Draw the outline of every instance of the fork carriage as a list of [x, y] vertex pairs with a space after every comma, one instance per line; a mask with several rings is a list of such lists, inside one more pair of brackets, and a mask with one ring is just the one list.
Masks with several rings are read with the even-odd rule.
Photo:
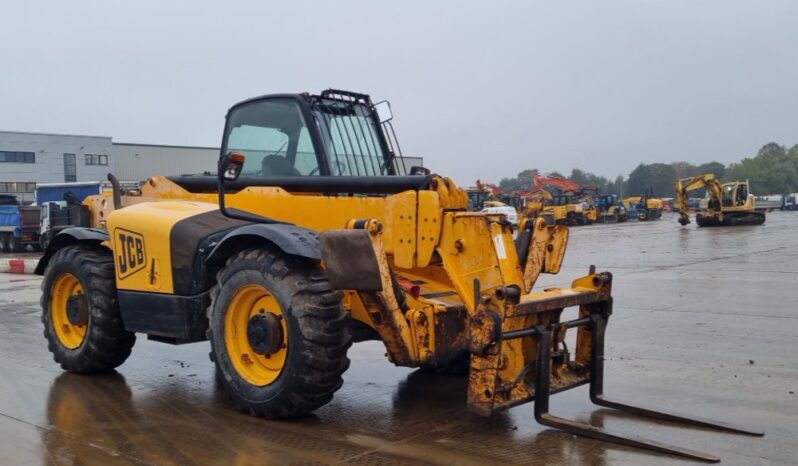
[[[541, 219], [524, 221], [519, 239], [513, 243], [511, 230], [497, 218], [454, 215], [443, 227], [461, 222], [472, 223], [459, 231], [480, 231], [479, 224], [492, 233], [492, 244], [479, 245], [477, 238], [454, 240], [452, 251], [439, 250], [442, 267], [458, 273], [448, 273], [442, 283], [430, 283], [436, 273], [391, 269], [381, 238], [383, 227], [377, 220], [351, 221], [348, 229], [322, 232], [321, 241], [326, 271], [334, 287], [355, 292], [366, 307], [377, 332], [386, 345], [389, 358], [396, 364], [410, 367], [445, 365], [456, 355], [467, 351], [469, 357], [468, 408], [481, 416], [534, 400], [534, 417], [541, 424], [578, 435], [708, 462], [716, 462], [720, 459], [712, 455], [637, 437], [615, 434], [601, 428], [552, 415], [549, 411], [549, 398], [553, 394], [589, 383], [590, 399], [594, 404], [663, 420], [759, 437], [762, 433], [707, 419], [629, 405], [609, 399], [603, 394], [605, 329], [612, 312], [612, 275], [608, 272], [596, 273], [592, 266], [589, 274], [574, 281], [569, 289], [553, 288], [538, 292], [529, 291], [540, 273], [559, 271], [567, 242], [567, 230], [560, 226], [550, 227]], [[412, 293], [407, 310], [402, 308], [392, 276], [398, 276], [400, 283], [417, 284], [402, 291]], [[578, 316], [572, 320], [561, 321], [563, 310], [578, 306]], [[467, 314], [468, 325], [452, 326], [452, 315]], [[576, 345], [572, 352], [565, 341], [569, 330], [576, 330]], [[442, 296], [459, 300], [446, 304], [437, 300]], [[493, 265], [486, 265], [485, 256], [493, 257]], [[517, 266], [503, 263], [521, 258]], [[448, 292], [433, 292], [448, 287]]]

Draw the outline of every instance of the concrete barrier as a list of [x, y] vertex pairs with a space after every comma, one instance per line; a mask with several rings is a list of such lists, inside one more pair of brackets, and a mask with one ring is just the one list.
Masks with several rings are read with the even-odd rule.
[[30, 274], [33, 274], [36, 267], [39, 261], [38, 259], [5, 258], [0, 258], [0, 273]]

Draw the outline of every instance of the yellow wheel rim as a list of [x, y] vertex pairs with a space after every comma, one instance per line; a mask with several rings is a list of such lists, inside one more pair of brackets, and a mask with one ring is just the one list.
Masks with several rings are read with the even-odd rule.
[[[266, 386], [275, 381], [284, 368], [288, 349], [288, 332], [283, 311], [276, 298], [263, 287], [259, 285], [247, 285], [238, 289], [230, 302], [225, 315], [225, 343], [228, 356], [239, 375], [249, 383], [256, 386]], [[248, 335], [248, 327], [250, 319], [254, 316], [265, 313], [270, 313], [279, 318], [283, 336], [282, 344], [279, 350], [272, 354], [268, 355], [257, 354], [251, 346]]]
[[[76, 276], [69, 273], [64, 273], [56, 279], [51, 291], [50, 304], [51, 321], [57, 337], [60, 343], [66, 348], [71, 350], [79, 347], [85, 338], [87, 326], [82, 324], [74, 325], [69, 321], [67, 311], [67, 304], [70, 297], [77, 295], [85, 295], [83, 288]], [[85, 296], [81, 298], [86, 300]]]

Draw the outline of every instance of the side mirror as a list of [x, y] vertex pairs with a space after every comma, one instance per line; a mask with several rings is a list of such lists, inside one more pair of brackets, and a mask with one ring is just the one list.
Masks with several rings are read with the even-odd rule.
[[218, 177], [221, 182], [228, 181], [235, 181], [240, 175], [245, 161], [245, 157], [243, 154], [236, 152], [229, 152], [220, 162], [218, 172]]
[[387, 101], [382, 101], [374, 104], [373, 108], [377, 115], [378, 119], [381, 124], [391, 120], [393, 118], [390, 103]]

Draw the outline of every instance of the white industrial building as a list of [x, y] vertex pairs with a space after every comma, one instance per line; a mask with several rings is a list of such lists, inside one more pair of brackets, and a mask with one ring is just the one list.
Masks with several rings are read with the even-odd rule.
[[[120, 181], [142, 181], [156, 174], [167, 176], [186, 174], [215, 173], [220, 149], [211, 147], [159, 145], [112, 142], [112, 137], [20, 132], [0, 131], [0, 194], [12, 194], [24, 203], [33, 202], [36, 183], [105, 181], [108, 173], [114, 173]], [[404, 163], [407, 173], [414, 166], [423, 166], [423, 159], [418, 157], [404, 157]]]
[[142, 181], [155, 174], [176, 175], [192, 173], [215, 172], [219, 153], [219, 148], [142, 144], [114, 143], [111, 137], [59, 134], [0, 131], [0, 194], [12, 194], [24, 203], [33, 202], [36, 183], [86, 182], [107, 180], [107, 173], [114, 173], [121, 181]]
[[114, 159], [112, 155], [112, 137], [33, 133], [0, 131], [0, 194], [14, 194], [21, 202], [32, 202], [36, 183], [52, 183], [73, 181], [92, 181], [105, 179], [108, 172], [114, 171]]
[[140, 181], [155, 175], [162, 175], [166, 176], [186, 174], [216, 173], [219, 156], [219, 148], [207, 147], [140, 144], [114, 142], [113, 147], [113, 156], [115, 160], [115, 169], [113, 173], [119, 180]]

